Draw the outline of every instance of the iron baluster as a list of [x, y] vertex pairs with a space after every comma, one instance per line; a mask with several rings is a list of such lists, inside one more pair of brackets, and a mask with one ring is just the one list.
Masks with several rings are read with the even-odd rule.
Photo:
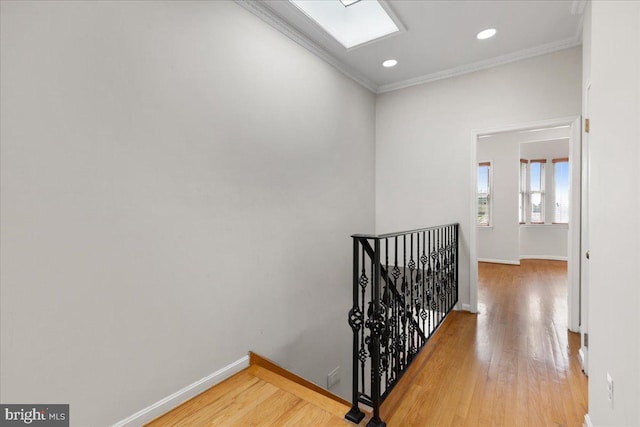
[[[365, 337], [365, 330], [364, 326], [361, 330], [360, 355], [359, 353], [361, 364], [361, 370], [362, 392], [365, 393], [365, 366], [367, 355]], [[362, 255], [362, 274], [360, 278], [361, 293], [362, 301], [361, 307], [364, 315], [366, 305], [365, 304], [365, 296], [368, 279], [366, 275], [366, 266], [365, 249], [363, 244]]]
[[[415, 263], [413, 257], [413, 232], [410, 235], [410, 258], [408, 266], [409, 268], [409, 294], [407, 300], [405, 301], [405, 305], [410, 319], [414, 319], [413, 310], [413, 289], [414, 285], [413, 278], [413, 274]], [[409, 343], [408, 358], [409, 362], [412, 360], [415, 352], [415, 333], [414, 329], [413, 322], [409, 322], [408, 327], [408, 331], [410, 335]]]
[[406, 235], [403, 236], [403, 266], [402, 270], [403, 274], [401, 294], [402, 296], [401, 304], [402, 302], [402, 344], [403, 358], [402, 369], [405, 369], [407, 365], [407, 340], [408, 336], [407, 332], [407, 320], [406, 299], [407, 295], [406, 290], [407, 286], [406, 275], [407, 266], [406, 255]]
[[[384, 305], [385, 320], [385, 325], [383, 337], [384, 341], [384, 347], [383, 364], [385, 376], [385, 390], [389, 388], [389, 373], [388, 369], [389, 365], [389, 319], [390, 293], [388, 281], [384, 281], [384, 292], [382, 301]], [[388, 239], [385, 239], [385, 267], [388, 272], [388, 256], [389, 244]]]
[[[352, 387], [352, 407], [345, 417], [358, 424], [365, 415], [358, 407], [362, 403], [372, 407], [373, 416], [367, 427], [380, 427], [386, 425], [380, 417], [380, 406], [429, 339], [458, 301], [458, 260], [459, 224], [382, 235], [353, 235], [353, 299], [348, 320], [353, 332]], [[393, 266], [389, 265], [390, 238], [393, 238]], [[402, 246], [398, 243], [402, 236]]]

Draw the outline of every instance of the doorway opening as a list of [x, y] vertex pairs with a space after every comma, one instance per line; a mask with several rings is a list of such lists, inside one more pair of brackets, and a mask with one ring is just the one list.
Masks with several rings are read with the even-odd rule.
[[581, 179], [580, 144], [580, 117], [570, 117], [472, 132], [472, 202], [470, 244], [471, 265], [470, 278], [470, 311], [478, 312], [478, 261], [517, 265], [524, 259], [567, 260], [567, 328], [578, 333], [580, 322], [580, 185]]

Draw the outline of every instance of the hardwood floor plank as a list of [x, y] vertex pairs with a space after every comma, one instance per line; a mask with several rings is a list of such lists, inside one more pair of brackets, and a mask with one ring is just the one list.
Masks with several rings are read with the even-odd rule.
[[259, 380], [245, 370], [237, 374], [175, 408], [171, 411], [147, 424], [147, 427], [161, 427], [177, 425], [180, 421], [199, 411], [206, 410], [207, 407], [217, 401], [222, 400], [226, 401], [234, 398], [259, 382]]
[[[348, 410], [349, 407], [323, 395], [317, 393], [301, 385], [287, 379], [273, 372], [256, 365], [252, 365], [248, 370], [257, 377], [272, 384], [277, 387], [294, 394], [299, 397], [332, 414], [339, 417], [343, 417]], [[345, 406], [347, 409], [345, 412]]]
[[253, 426], [257, 426], [278, 425], [274, 423], [281, 417], [283, 413], [288, 413], [298, 404], [303, 400], [292, 394], [282, 390], [277, 390], [276, 392], [256, 406], [252, 410], [247, 412], [239, 418], [227, 425], [232, 426], [240, 427]]
[[415, 375], [406, 392], [386, 419], [388, 427], [421, 426], [582, 426], [587, 407], [587, 379], [581, 371], [577, 354], [579, 347], [579, 335], [567, 331], [567, 283], [565, 262], [533, 260], [523, 260], [520, 266], [479, 263], [479, 315], [456, 312], [452, 313], [446, 328], [441, 328], [423, 350], [426, 360], [421, 362], [422, 352], [414, 363], [421, 363], [420, 372]]
[[302, 400], [292, 411], [284, 414], [274, 422], [273, 427], [325, 427], [333, 427], [337, 426], [344, 427], [353, 426], [353, 424], [341, 418], [327, 412], [308, 402]]
[[343, 418], [349, 407], [338, 401], [309, 389], [260, 366], [254, 365], [204, 392], [147, 425], [157, 427], [175, 426], [180, 427], [225, 426], [266, 426], [279, 427], [283, 425], [302, 426], [346, 426], [351, 425]]
[[260, 381], [255, 384], [234, 397], [230, 399], [220, 399], [208, 406], [203, 410], [197, 412], [185, 418], [174, 426], [178, 427], [213, 426], [231, 425], [248, 412], [252, 411], [261, 403], [269, 398], [278, 391], [278, 388], [264, 381]]

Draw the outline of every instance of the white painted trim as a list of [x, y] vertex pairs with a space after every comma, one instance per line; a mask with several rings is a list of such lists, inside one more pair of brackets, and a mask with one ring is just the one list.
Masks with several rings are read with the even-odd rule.
[[378, 86], [375, 82], [363, 76], [336, 58], [325, 49], [285, 21], [270, 9], [263, 1], [249, 0], [233, 0], [239, 5], [249, 11], [281, 33], [334, 67], [344, 74], [364, 87], [377, 94], [409, 87], [461, 75], [517, 61], [562, 50], [577, 46], [582, 43], [582, 31], [577, 31], [573, 37], [485, 60], [452, 68], [390, 84]]
[[478, 313], [478, 269], [477, 246], [477, 207], [476, 203], [477, 197], [477, 145], [479, 134], [472, 132], [471, 156], [471, 191], [472, 199], [470, 205], [470, 219], [469, 248], [470, 253], [469, 290], [470, 311], [473, 313]]
[[454, 310], [457, 311], [463, 311], [470, 312], [470, 305], [468, 304], [464, 304], [458, 303], [454, 306]]
[[589, 414], [585, 414], [584, 420], [585, 418], [584, 426], [587, 427], [594, 427], [594, 426], [591, 421]]
[[376, 94], [378, 88], [375, 83], [363, 76], [352, 70], [334, 57], [321, 47], [299, 31], [287, 23], [280, 17], [274, 13], [266, 6], [261, 2], [253, 0], [233, 0], [237, 4], [252, 13], [278, 31], [310, 52], [331, 65], [351, 79]]
[[588, 353], [586, 347], [581, 347], [578, 352], [579, 359], [580, 361], [581, 367], [584, 373], [588, 376]]
[[[579, 278], [580, 282], [580, 326], [582, 349], [582, 356], [585, 361], [582, 367], [584, 372], [589, 376], [588, 366], [589, 352], [588, 348], [584, 347], [585, 339], [585, 334], [588, 334], [589, 328], [588, 310], [589, 304], [589, 262], [586, 258], [586, 253], [589, 248], [589, 187], [590, 183], [589, 174], [589, 134], [582, 128], [582, 144], [581, 151], [582, 155], [581, 164], [581, 198], [580, 202], [581, 210], [581, 224], [580, 231], [581, 237], [579, 254], [580, 260], [579, 262], [580, 272]], [[591, 82], [587, 81], [583, 95], [583, 118], [589, 118], [589, 99]]]
[[524, 259], [549, 260], [564, 261], [568, 261], [568, 257], [566, 256], [543, 255], [521, 255], [520, 258], [521, 260]]
[[444, 79], [490, 68], [497, 66], [530, 58], [574, 47], [581, 44], [581, 31], [580, 34], [571, 38], [558, 41], [546, 44], [485, 60], [425, 75], [395, 83], [379, 86], [376, 93], [383, 93]]
[[574, 15], [583, 15], [586, 6], [587, 0], [574, 0], [572, 1], [571, 10], [571, 14]]
[[[569, 116], [560, 118], [531, 122], [481, 130], [473, 130], [471, 133], [471, 154], [470, 158], [471, 182], [470, 194], [472, 195], [470, 206], [470, 231], [469, 235], [470, 265], [469, 278], [470, 276], [470, 300], [471, 312], [478, 313], [478, 303], [477, 299], [478, 291], [478, 282], [477, 269], [478, 265], [477, 248], [477, 237], [475, 197], [477, 185], [477, 173], [475, 173], [477, 165], [477, 142], [479, 137], [483, 135], [490, 135], [515, 131], [520, 131], [555, 127], [568, 125], [572, 126], [572, 141], [576, 125], [580, 130], [580, 116]], [[579, 267], [574, 274], [569, 276], [569, 328], [574, 331], [578, 326], [573, 324], [573, 316], [577, 310], [572, 311], [571, 304], [577, 291], [571, 289], [576, 285], [571, 280], [572, 278], [579, 277]], [[575, 225], [573, 231], [570, 226], [569, 233], [570, 239], [575, 236]], [[570, 222], [573, 221], [575, 209], [570, 214]], [[574, 264], [570, 262], [568, 267], [570, 272], [573, 265]], [[570, 152], [572, 156], [574, 147], [570, 147]], [[579, 220], [573, 224], [576, 224], [579, 231]], [[570, 248], [569, 257], [573, 253]], [[579, 252], [577, 259], [579, 261]], [[577, 143], [580, 144], [579, 138]]]
[[580, 292], [581, 258], [580, 250], [581, 238], [581, 162], [581, 148], [582, 144], [581, 131], [581, 116], [577, 116], [571, 123], [570, 151], [569, 156], [570, 160], [569, 165], [570, 192], [569, 211], [568, 238], [568, 264], [567, 268], [568, 274], [568, 326], [571, 331], [576, 332], [579, 330], [580, 320]]
[[494, 163], [492, 159], [486, 160], [477, 160], [478, 168], [480, 163], [489, 163], [489, 175], [488, 179], [489, 183], [489, 198], [488, 202], [489, 206], [488, 207], [489, 213], [488, 224], [487, 226], [479, 225], [477, 223], [477, 228], [491, 230], [493, 229], [493, 192], [494, 186], [493, 177]]
[[128, 417], [114, 424], [112, 427], [128, 427], [141, 426], [164, 414], [186, 401], [239, 372], [249, 366], [249, 356], [247, 355], [215, 372], [189, 385]]
[[553, 228], [564, 229], [568, 229], [568, 223], [547, 223], [541, 224], [523, 223], [525, 224], [520, 224], [520, 228], [546, 228], [544, 227]]
[[[567, 116], [555, 119], [550, 119], [532, 122], [526, 122], [519, 124], [515, 124], [506, 126], [473, 131], [477, 140], [477, 136], [492, 135], [517, 131], [524, 131], [565, 126], [571, 126], [575, 120], [579, 119], [581, 116]], [[473, 163], [475, 163], [474, 159]]]
[[[579, 15], [583, 16], [587, 4], [587, 0], [573, 0], [572, 2], [571, 11], [572, 15]], [[584, 25], [584, 18], [579, 20], [575, 35], [574, 37], [582, 42], [583, 29]]]
[[482, 262], [500, 264], [516, 265], [520, 265], [520, 261], [507, 260], [493, 259], [481, 258], [477, 258], [477, 262]]

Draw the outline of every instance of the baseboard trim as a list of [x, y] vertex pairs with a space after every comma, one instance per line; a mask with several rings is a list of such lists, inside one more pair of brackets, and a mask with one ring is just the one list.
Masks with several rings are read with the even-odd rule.
[[585, 419], [584, 426], [587, 427], [594, 427], [591, 421], [589, 414], [585, 414], [584, 421]]
[[181, 404], [224, 380], [249, 367], [249, 356], [247, 355], [236, 361], [205, 377], [185, 387], [165, 398], [116, 423], [111, 427], [137, 427], [145, 424], [155, 419]]
[[520, 262], [518, 261], [506, 260], [494, 259], [478, 258], [477, 261], [480, 262], [490, 263], [499, 264], [516, 265], [520, 265]]
[[461, 307], [462, 311], [464, 311], [471, 312], [471, 308], [470, 304], [462, 304]]
[[587, 361], [588, 354], [586, 352], [584, 347], [581, 347], [578, 352], [578, 355], [582, 370], [584, 374], [588, 376], [588, 372]]
[[547, 260], [564, 261], [568, 261], [568, 257], [566, 256], [543, 255], [522, 255], [521, 254], [520, 259], [528, 259]]

